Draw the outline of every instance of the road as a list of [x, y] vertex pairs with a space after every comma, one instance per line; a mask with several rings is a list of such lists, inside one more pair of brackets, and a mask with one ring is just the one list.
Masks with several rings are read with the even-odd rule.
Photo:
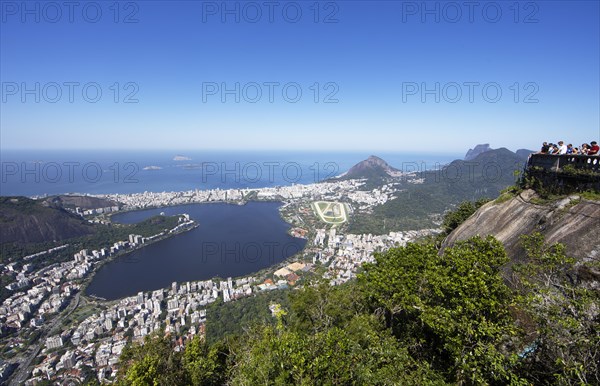
[[73, 298], [65, 311], [52, 320], [50, 324], [41, 328], [41, 333], [36, 344], [33, 347], [33, 349], [27, 357], [19, 361], [19, 366], [15, 373], [12, 377], [9, 385], [14, 386], [22, 385], [27, 379], [30, 372], [29, 369], [31, 363], [40, 352], [44, 345], [47, 337], [55, 328], [60, 323], [67, 317], [79, 306], [80, 298], [80, 291]]

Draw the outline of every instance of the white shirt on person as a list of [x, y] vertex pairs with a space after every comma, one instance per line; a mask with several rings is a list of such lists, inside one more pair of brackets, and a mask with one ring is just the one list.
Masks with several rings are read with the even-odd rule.
[[567, 152], [567, 146], [563, 144], [564, 145], [559, 146], [559, 149], [558, 154], [563, 155], [561, 154], [566, 154]]

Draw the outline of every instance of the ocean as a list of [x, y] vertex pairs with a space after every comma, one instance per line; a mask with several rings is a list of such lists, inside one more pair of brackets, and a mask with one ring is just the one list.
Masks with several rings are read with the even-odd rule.
[[[58, 151], [2, 150], [0, 154], [1, 171], [0, 182], [0, 195], [7, 196], [19, 195], [31, 197], [71, 193], [88, 194], [131, 193], [215, 189], [256, 188], [318, 182], [345, 172], [352, 166], [371, 155], [367, 152], [300, 152], [184, 151], [126, 151], [122, 150]], [[405, 171], [437, 168], [463, 156], [458, 154], [376, 153], [392, 166]]]

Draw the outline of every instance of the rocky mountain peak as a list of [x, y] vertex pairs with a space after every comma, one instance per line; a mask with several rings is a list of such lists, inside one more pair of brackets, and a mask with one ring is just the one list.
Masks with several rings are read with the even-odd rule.
[[477, 144], [474, 149], [469, 149], [464, 158], [464, 161], [469, 161], [474, 159], [479, 155], [485, 152], [492, 150], [489, 144]]

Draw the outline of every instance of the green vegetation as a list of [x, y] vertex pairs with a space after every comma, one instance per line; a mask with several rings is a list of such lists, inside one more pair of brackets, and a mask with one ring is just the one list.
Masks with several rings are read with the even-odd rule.
[[[58, 242], [32, 243], [4, 243], [0, 244], [0, 262], [4, 264], [17, 260], [24, 256], [46, 250], [64, 244], [70, 244], [69, 247], [53, 254], [50, 259], [46, 256], [43, 257], [44, 265], [64, 261], [72, 258], [74, 253], [78, 252], [82, 249], [86, 249], [91, 250], [111, 247], [113, 243], [122, 240], [127, 240], [129, 234], [137, 234], [147, 237], [161, 232], [166, 229], [170, 229], [178, 224], [178, 216], [156, 216], [135, 224], [112, 224], [108, 225], [98, 224], [94, 226], [95, 231], [93, 234], [72, 238]], [[38, 259], [34, 259], [29, 263], [36, 265]]]
[[499, 204], [507, 201], [515, 197], [520, 194], [523, 190], [520, 186], [516, 185], [511, 185], [501, 191], [499, 196], [494, 200], [494, 203]]
[[418, 229], [433, 227], [434, 225], [432, 213], [443, 213], [447, 207], [448, 203], [442, 194], [430, 191], [426, 189], [413, 188], [405, 192], [400, 193], [393, 199], [381, 205], [374, 207], [372, 213], [366, 214], [355, 213], [351, 218], [350, 222], [349, 232], [359, 234], [363, 233], [380, 234], [384, 234], [394, 231]]
[[[478, 209], [490, 200], [486, 198], [482, 198], [474, 202], [466, 201], [458, 204], [456, 208], [445, 213], [442, 219], [443, 232], [442, 232], [435, 236], [425, 238], [424, 242], [430, 242], [438, 246], [440, 246], [446, 236], [461, 224], [474, 213]], [[406, 227], [406, 229], [417, 229], [432, 225], [427, 223], [416, 221], [412, 223], [414, 225], [405, 225], [410, 223], [410, 219], [400, 218], [398, 223], [391, 221], [392, 223], [391, 227], [397, 226]], [[406, 202], [407, 208], [401, 210], [408, 210], [409, 204], [410, 203]], [[370, 225], [375, 226], [376, 222], [371, 222]], [[388, 220], [384, 220], [384, 224], [388, 224]], [[425, 199], [420, 196], [419, 200]], [[421, 215], [425, 216], [425, 212]]]
[[529, 167], [521, 178], [516, 186], [509, 187], [507, 192], [503, 191], [501, 196], [495, 202], [502, 202], [511, 197], [506, 194], [507, 193], [516, 195], [525, 189], [534, 189], [537, 195], [531, 202], [535, 204], [542, 205], [553, 202], [573, 194], [579, 195], [581, 198], [594, 201], [600, 201], [600, 191], [590, 188], [586, 181], [600, 178], [599, 173], [589, 170], [576, 169], [571, 165], [567, 165], [559, 172], [549, 172], [540, 167]]
[[42, 243], [55, 240], [60, 241], [92, 233], [94, 229], [93, 225], [80, 217], [67, 211], [60, 207], [55, 207], [48, 203], [23, 197], [0, 197], [0, 239], [2, 244], [7, 243], [29, 244], [34, 243]]
[[559, 169], [558, 173], [563, 176], [580, 177], [590, 177], [597, 176], [598, 174], [599, 173], [591, 169], [579, 168], [577, 168], [573, 165], [568, 164], [570, 165], [566, 165]]
[[110, 246], [116, 241], [128, 239], [129, 234], [136, 234], [144, 237], [148, 237], [169, 229], [175, 227], [178, 223], [179, 216], [162, 216], [158, 215], [135, 224], [121, 224], [99, 225], [98, 230], [94, 235], [85, 236], [74, 241], [83, 248], [90, 249], [97, 249]]
[[474, 202], [465, 201], [458, 205], [457, 208], [445, 214], [444, 219], [442, 224], [444, 233], [448, 234], [451, 232], [464, 222], [482, 206], [491, 200], [484, 198], [478, 200]]
[[122, 363], [128, 364], [127, 369], [120, 384], [133, 385], [178, 385], [185, 384], [187, 374], [182, 364], [182, 356], [177, 352], [172, 349], [170, 340], [163, 337], [159, 334], [153, 334], [145, 338], [143, 346], [135, 345], [126, 347], [123, 351], [120, 358]]
[[[477, 237], [446, 250], [441, 257], [434, 247], [426, 245], [411, 245], [377, 257], [377, 264], [366, 267], [363, 278], [374, 309], [383, 308], [387, 325], [398, 339], [410, 347], [413, 356], [425, 360], [443, 373], [447, 381], [471, 384], [483, 384], [493, 382], [518, 383], [519, 377], [514, 371], [514, 359], [509, 351], [501, 349], [516, 333], [509, 311], [511, 296], [499, 273], [501, 268], [508, 260], [501, 244], [490, 237], [483, 239]], [[390, 279], [390, 270], [395, 273]]]
[[577, 193], [587, 192], [591, 197], [598, 197], [598, 186], [600, 186], [600, 172], [592, 170], [576, 168], [572, 165], [567, 165], [556, 171], [550, 171], [537, 166], [529, 167], [524, 174], [519, 183], [522, 189], [534, 189], [541, 199], [548, 200], [552, 200], [559, 196]]
[[88, 301], [84, 299], [85, 300], [80, 300], [80, 305], [67, 317], [61, 322], [64, 327], [69, 327], [80, 323], [87, 318], [92, 315], [101, 311], [105, 310], [106, 306], [96, 304]]
[[198, 337], [195, 337], [186, 347], [182, 360], [184, 369], [188, 379], [188, 384], [197, 385], [222, 385], [226, 381], [227, 367], [227, 358], [228, 348], [221, 342], [209, 346], [209, 345]]
[[255, 296], [240, 299], [236, 301], [225, 303], [220, 298], [214, 303], [209, 306], [207, 310], [207, 315], [211, 315], [207, 318], [206, 330], [207, 340], [211, 344], [230, 336], [242, 335], [245, 329], [252, 326], [262, 324], [275, 324], [268, 307], [272, 303], [278, 303], [285, 307], [288, 307], [288, 290], [278, 290], [260, 293]]
[[[454, 384], [466, 385], [595, 384], [600, 383], [597, 358], [600, 345], [599, 293], [572, 279], [573, 263], [561, 245], [545, 246], [542, 236], [536, 234], [524, 238], [523, 245], [528, 257], [509, 274], [511, 286], [502, 274], [509, 262], [502, 245], [492, 237], [475, 237], [440, 252], [433, 244], [410, 244], [376, 255], [376, 263], [366, 265], [358, 280], [335, 288], [320, 281], [296, 291], [286, 291], [288, 301], [278, 300], [282, 306], [276, 317], [250, 324], [247, 329], [206, 343], [195, 337], [181, 354], [173, 351], [171, 339], [160, 334], [148, 338], [143, 348], [137, 345], [127, 348], [120, 377], [120, 385], [165, 384], [214, 385], [220, 384], [335, 385], [365, 384], [376, 385], [431, 385]], [[213, 325], [227, 318], [240, 317], [251, 310], [241, 305], [239, 317], [232, 312], [208, 313]], [[269, 299], [258, 300], [266, 307]]]
[[442, 379], [425, 364], [414, 361], [387, 330], [383, 329], [376, 319], [365, 315], [360, 315], [351, 319], [344, 328], [334, 327], [311, 334], [282, 327], [265, 327], [250, 334], [244, 348], [234, 351], [232, 360], [236, 365], [231, 367], [230, 384], [235, 385], [275, 384], [280, 385], [313, 385], [317, 384], [336, 385], [358, 384], [363, 385], [392, 384], [432, 384], [441, 383]]
[[[564, 246], [560, 244], [546, 246], [542, 234], [536, 233], [532, 235], [524, 235], [521, 240], [529, 258], [525, 264], [517, 265], [514, 269], [519, 279], [518, 283], [521, 291], [516, 299], [524, 315], [521, 319], [526, 336], [525, 340], [529, 340], [531, 350], [526, 357], [524, 367], [532, 382], [536, 384], [587, 385], [600, 384], [600, 363], [598, 359], [600, 352], [600, 318], [599, 314], [600, 292], [582, 284], [575, 272], [575, 260], [566, 256]], [[600, 266], [597, 261], [580, 265], [579, 269], [584, 272], [591, 268], [598, 270]]]
[[593, 201], [600, 201], [600, 192], [596, 191], [584, 191], [579, 194], [582, 198]]

